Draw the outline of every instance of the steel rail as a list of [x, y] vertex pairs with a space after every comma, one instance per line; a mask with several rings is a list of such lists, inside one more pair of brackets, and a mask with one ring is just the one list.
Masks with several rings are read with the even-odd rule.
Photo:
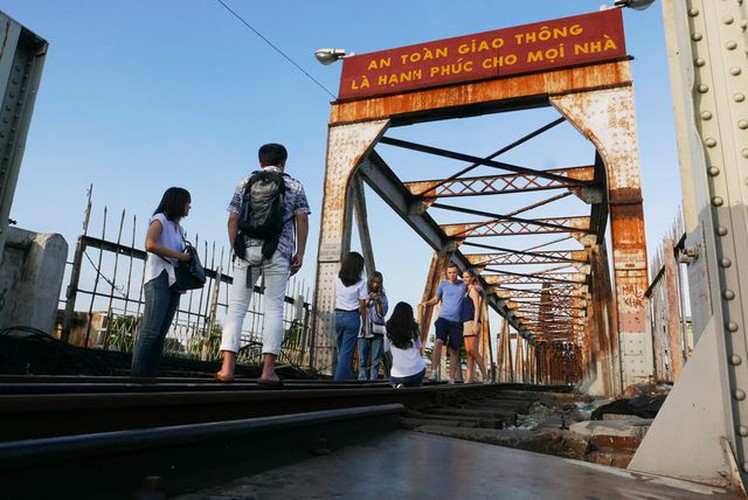
[[467, 386], [439, 384], [404, 391], [381, 386], [367, 387], [347, 385], [343, 387], [331, 382], [326, 388], [285, 388], [278, 390], [259, 390], [255, 387], [233, 390], [229, 388], [230, 384], [208, 391], [189, 388], [157, 392], [69, 393], [35, 394], [12, 394], [0, 395], [0, 441], [6, 441], [97, 432], [115, 431], [229, 420], [392, 403], [399, 403], [415, 408], [443, 404], [448, 401], [472, 395], [478, 396], [497, 391], [497, 386], [472, 384]]
[[[0, 482], [4, 498], [162, 498], [185, 493], [251, 473], [255, 473], [367, 440], [398, 428], [398, 417], [404, 408], [400, 403], [269, 417], [236, 420], [41, 439], [0, 444]], [[145, 480], [150, 483], [150, 491], [138, 492]]]

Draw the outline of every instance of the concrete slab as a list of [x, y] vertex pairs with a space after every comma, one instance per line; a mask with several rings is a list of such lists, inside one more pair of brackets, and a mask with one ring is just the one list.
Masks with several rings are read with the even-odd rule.
[[643, 422], [630, 422], [610, 420], [604, 421], [586, 421], [574, 423], [569, 426], [570, 431], [583, 436], [594, 436], [603, 435], [608, 436], [631, 437], [642, 439], [646, 433], [649, 427], [649, 423]]
[[716, 488], [604, 466], [479, 443], [406, 431], [396, 431], [366, 443], [338, 450], [328, 455], [313, 458], [179, 497], [184, 500], [208, 499], [277, 498], [291, 499], [314, 498], [396, 499], [409, 498], [496, 498], [613, 499], [650, 498], [683, 500], [701, 498], [706, 494], [715, 499], [739, 499], [739, 495]]

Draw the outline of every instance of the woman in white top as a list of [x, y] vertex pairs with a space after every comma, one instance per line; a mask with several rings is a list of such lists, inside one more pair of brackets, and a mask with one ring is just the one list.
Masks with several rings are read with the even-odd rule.
[[422, 346], [418, 324], [414, 321], [413, 309], [408, 303], [400, 302], [394, 308], [392, 315], [386, 324], [387, 337], [392, 357], [392, 367], [390, 373], [390, 382], [395, 388], [421, 386], [425, 375], [426, 367], [420, 352]]
[[362, 277], [364, 266], [364, 260], [362, 255], [356, 252], [351, 252], [343, 259], [336, 283], [335, 327], [338, 355], [338, 360], [334, 377], [334, 381], [344, 381], [351, 378], [353, 374], [353, 356], [361, 326], [366, 317], [366, 301], [368, 297], [367, 285]]
[[148, 253], [146, 264], [144, 293], [145, 305], [140, 331], [133, 351], [131, 375], [135, 377], [153, 377], [158, 375], [163, 353], [164, 340], [171, 324], [179, 303], [180, 292], [170, 287], [176, 282], [174, 267], [179, 261], [186, 261], [191, 258], [189, 253], [184, 251], [184, 231], [180, 223], [181, 219], [187, 216], [191, 207], [191, 197], [188, 191], [182, 188], [170, 187], [164, 194], [152, 218], [147, 231], [145, 246]]

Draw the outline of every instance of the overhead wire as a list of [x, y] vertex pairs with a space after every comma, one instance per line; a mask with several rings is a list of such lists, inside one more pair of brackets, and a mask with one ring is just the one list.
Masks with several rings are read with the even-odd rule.
[[235, 17], [250, 30], [279, 54], [300, 71], [308, 78], [312, 81], [334, 99], [338, 98], [325, 86], [312, 76], [289, 56], [282, 50], [246, 21], [246, 20], [230, 7], [222, 0], [215, 0], [231, 14]]

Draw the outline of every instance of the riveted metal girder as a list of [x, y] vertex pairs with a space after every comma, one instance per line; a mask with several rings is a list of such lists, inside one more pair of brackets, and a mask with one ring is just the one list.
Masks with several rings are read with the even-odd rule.
[[349, 196], [356, 169], [376, 141], [384, 132], [389, 123], [385, 120], [373, 122], [331, 127], [328, 136], [328, 146], [318, 256], [315, 295], [316, 318], [314, 326], [315, 343], [318, 347], [314, 363], [319, 367], [329, 367], [334, 365], [336, 358], [330, 347], [334, 345], [333, 327], [335, 300], [335, 281], [343, 255], [347, 252], [350, 246], [353, 204], [353, 197]]
[[[437, 252], [441, 252], [450, 245], [455, 245], [451, 259], [463, 269], [469, 268], [470, 264], [463, 254], [456, 249], [457, 242], [445, 235], [439, 226], [427, 212], [412, 210], [414, 199], [395, 174], [381, 157], [373, 150], [362, 163], [358, 172], [364, 182], [385, 201], [392, 210], [398, 215], [428, 244]], [[504, 315], [507, 311], [502, 301], [489, 297], [489, 302], [493, 309]], [[515, 319], [509, 318], [515, 328], [520, 328]]]
[[491, 285], [522, 284], [543, 284], [548, 283], [577, 284], [581, 285], [587, 283], [587, 275], [580, 273], [542, 273], [527, 275], [529, 274], [511, 273], [502, 270], [501, 274], [484, 274], [483, 276], [487, 283]]
[[[555, 309], [566, 310], [579, 310], [586, 311], [587, 309], [586, 303], [583, 299], [577, 300], [564, 298], [550, 299], [541, 301], [540, 297], [531, 298], [521, 298], [513, 297], [511, 302], [518, 304], [522, 307], [527, 306]], [[580, 302], [583, 305], [575, 305]]]
[[3, 255], [10, 212], [19, 175], [28, 132], [48, 46], [47, 42], [0, 12], [0, 38], [2, 42], [0, 49], [0, 239], [0, 261]]
[[748, 473], [748, 411], [746, 407], [748, 343], [748, 282], [745, 277], [748, 270], [748, 194], [746, 190], [748, 147], [746, 104], [748, 64], [745, 56], [747, 7], [744, 1], [664, 0], [662, 4], [666, 31], [683, 193], [686, 211], [687, 236], [685, 246], [698, 255], [688, 265], [694, 337], [698, 339], [691, 357], [630, 464], [631, 469], [723, 486], [745, 496]]
[[[543, 172], [555, 176], [549, 179], [546, 175], [530, 174], [509, 174], [505, 175], [459, 178], [451, 180], [436, 180], [414, 181], [404, 183], [405, 187], [415, 196], [427, 198], [433, 198], [490, 195], [557, 189], [576, 187], [580, 185], [577, 181], [592, 181], [594, 177], [594, 166], [586, 166], [572, 168], [547, 170]], [[561, 180], [557, 177], [567, 177], [568, 181]]]
[[578, 251], [564, 250], [533, 252], [528, 252], [504, 248], [501, 253], [467, 254], [465, 255], [472, 266], [505, 265], [516, 265], [539, 264], [565, 262], [588, 263], [588, 253], [582, 250]]
[[566, 298], [583, 298], [586, 296], [583, 289], [579, 286], [563, 285], [555, 285], [554, 288], [541, 289], [523, 289], [514, 287], [502, 286], [494, 286], [495, 293], [504, 298], [544, 297], [555, 298], [553, 297]]
[[606, 171], [608, 200], [610, 210], [617, 325], [620, 342], [622, 377], [620, 390], [629, 384], [647, 382], [653, 371], [651, 336], [646, 333], [643, 296], [647, 286], [647, 264], [641, 191], [641, 182], [638, 145], [632, 88], [627, 85], [594, 92], [571, 93], [561, 96], [552, 96], [550, 102], [586, 137], [594, 143]]
[[580, 216], [582, 217], [569, 217], [547, 218], [532, 220], [515, 218], [511, 221], [497, 220], [481, 223], [448, 224], [440, 226], [447, 236], [460, 238], [490, 236], [506, 236], [536, 234], [587, 232], [590, 227], [590, 217]]

